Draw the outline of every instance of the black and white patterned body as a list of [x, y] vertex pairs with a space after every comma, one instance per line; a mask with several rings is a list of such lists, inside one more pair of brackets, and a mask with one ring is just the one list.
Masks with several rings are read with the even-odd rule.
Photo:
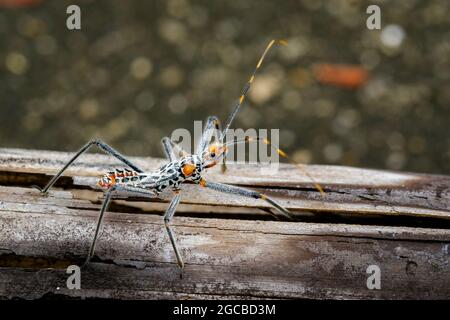
[[167, 163], [154, 171], [141, 173], [126, 169], [117, 169], [103, 176], [99, 183], [100, 186], [106, 189], [110, 188], [114, 185], [120, 185], [144, 188], [153, 192], [156, 196], [170, 187], [174, 190], [178, 190], [181, 183], [188, 180], [198, 183], [201, 179], [201, 174], [203, 169], [202, 162], [199, 156], [195, 155], [189, 155], [179, 159], [179, 160]]
[[202, 164], [201, 159], [195, 155], [190, 155], [184, 157], [177, 161], [171, 162], [164, 165], [153, 172], [141, 174], [147, 176], [141, 180], [141, 185], [145, 187], [147, 186], [155, 190], [157, 194], [158, 194], [170, 187], [174, 190], [178, 190], [181, 183], [187, 180], [197, 182], [201, 180]]

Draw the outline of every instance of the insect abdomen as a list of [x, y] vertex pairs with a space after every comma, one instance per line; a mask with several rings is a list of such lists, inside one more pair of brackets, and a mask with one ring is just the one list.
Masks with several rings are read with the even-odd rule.
[[116, 169], [107, 173], [102, 177], [98, 183], [102, 188], [109, 188], [117, 184], [134, 184], [140, 180], [139, 173], [135, 171], [124, 168], [125, 169]]

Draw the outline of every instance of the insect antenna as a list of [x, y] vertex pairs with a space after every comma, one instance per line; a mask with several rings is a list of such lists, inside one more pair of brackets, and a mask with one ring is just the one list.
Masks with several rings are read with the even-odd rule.
[[[226, 122], [221, 136], [224, 140], [227, 132], [247, 95], [258, 70], [261, 66], [267, 54], [273, 45], [276, 43], [283, 45], [287, 45], [287, 41], [283, 40], [271, 40], [265, 49], [261, 57], [247, 82], [244, 87], [238, 101], [229, 117]], [[248, 137], [243, 140], [233, 141], [226, 144], [227, 145], [231, 145], [253, 141], [257, 140], [261, 140], [275, 150], [279, 155], [298, 167], [303, 174], [311, 180], [317, 190], [323, 195], [326, 194], [320, 184], [316, 182], [313, 178], [307, 171], [304, 165], [297, 162], [290, 158], [287, 153], [280, 149], [275, 147], [271, 144], [269, 140], [257, 138]], [[222, 159], [225, 161], [225, 158]]]
[[265, 49], [259, 61], [249, 79], [245, 85], [240, 96], [238, 101], [235, 106], [232, 112], [226, 122], [221, 136], [224, 140], [227, 132], [247, 95], [258, 70], [261, 66], [268, 52], [272, 46], [276, 43], [283, 45], [287, 45], [287, 41], [283, 40], [271, 40]]
[[325, 192], [320, 184], [316, 182], [314, 178], [310, 175], [306, 169], [304, 164], [299, 163], [295, 161], [284, 151], [279, 148], [275, 147], [269, 140], [265, 138], [251, 137], [248, 136], [243, 139], [238, 140], [226, 143], [225, 146], [229, 146], [244, 143], [255, 141], [262, 141], [267, 145], [277, 152], [280, 156], [286, 159], [291, 163], [298, 167], [302, 173], [303, 174], [313, 183], [315, 188], [319, 191], [322, 196], [325, 195]]
[[268, 145], [275, 150], [282, 157], [286, 159], [291, 163], [298, 167], [302, 173], [309, 178], [314, 185], [315, 187], [321, 194], [323, 197], [325, 194], [325, 192], [319, 183], [316, 182], [314, 178], [310, 175], [306, 169], [304, 164], [299, 163], [295, 161], [285, 152], [279, 148], [275, 147], [271, 143], [268, 139], [262, 139], [265, 144]]

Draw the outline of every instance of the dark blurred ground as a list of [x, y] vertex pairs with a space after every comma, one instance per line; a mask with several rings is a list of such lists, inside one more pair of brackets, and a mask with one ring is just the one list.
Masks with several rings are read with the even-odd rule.
[[[162, 156], [160, 139], [180, 127], [192, 129], [194, 120], [202, 120], [213, 113], [225, 120], [266, 44], [272, 38], [288, 39], [290, 46], [273, 48], [234, 127], [281, 128], [281, 145], [302, 162], [325, 163], [450, 174], [450, 2], [409, 0], [381, 1], [194, 1], [178, 0], [160, 1], [48, 1], [24, 8], [0, 8], [0, 146], [64, 150], [75, 150], [92, 137], [100, 137], [126, 154]], [[322, 63], [356, 65], [369, 71], [369, 80], [353, 89], [319, 83], [312, 73], [313, 65]], [[82, 31], [70, 31], [65, 28], [66, 6], [80, 4], [82, 12]], [[382, 9], [382, 31], [366, 29], [366, 6], [377, 3]]]

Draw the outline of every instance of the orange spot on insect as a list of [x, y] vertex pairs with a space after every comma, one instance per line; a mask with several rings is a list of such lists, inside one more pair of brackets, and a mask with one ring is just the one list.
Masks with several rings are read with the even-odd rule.
[[[99, 186], [102, 188], [108, 189], [109, 188], [116, 184], [116, 175], [114, 174], [108, 174], [104, 176], [103, 177], [103, 178], [98, 181], [97, 184]], [[109, 182], [106, 182], [107, 181]]]
[[206, 180], [202, 178], [199, 183], [200, 186], [205, 187], [206, 185]]
[[321, 83], [326, 84], [347, 88], [354, 89], [364, 85], [367, 81], [369, 75], [368, 71], [364, 68], [358, 65], [325, 64], [317, 64], [313, 66], [313, 74], [316, 80]]
[[183, 173], [186, 177], [192, 175], [196, 168], [197, 167], [193, 164], [189, 163], [185, 164], [184, 164], [181, 169]]
[[246, 96], [242, 95], [241, 96], [239, 100], [240, 105], [243, 101], [245, 97]]

